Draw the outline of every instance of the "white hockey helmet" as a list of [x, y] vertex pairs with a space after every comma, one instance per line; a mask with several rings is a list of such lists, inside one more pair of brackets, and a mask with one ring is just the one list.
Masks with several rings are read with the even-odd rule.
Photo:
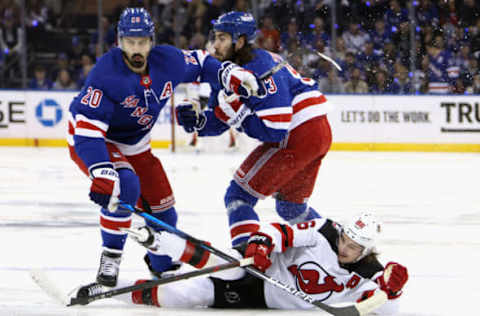
[[353, 220], [346, 224], [343, 228], [343, 232], [351, 239], [358, 244], [364, 247], [364, 249], [361, 255], [356, 261], [362, 260], [361, 259], [374, 251], [381, 231], [381, 225], [377, 219], [370, 213], [361, 213], [353, 218]]

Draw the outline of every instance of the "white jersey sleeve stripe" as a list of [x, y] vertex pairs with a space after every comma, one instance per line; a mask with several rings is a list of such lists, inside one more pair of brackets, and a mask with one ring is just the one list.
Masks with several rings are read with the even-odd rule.
[[75, 131], [75, 135], [78, 136], [82, 136], [96, 138], [104, 138], [104, 136], [101, 132], [97, 130], [93, 130], [82, 128], [76, 128]]
[[286, 106], [288, 107], [279, 107], [261, 110], [255, 112], [259, 117], [266, 116], [282, 114], [292, 114], [293, 112], [293, 110], [291, 106]]
[[77, 124], [81, 121], [88, 123], [95, 126], [99, 129], [105, 132], [108, 130], [108, 124], [105, 123], [101, 121], [87, 118], [87, 117], [81, 114], [76, 114], [75, 116], [75, 120]]

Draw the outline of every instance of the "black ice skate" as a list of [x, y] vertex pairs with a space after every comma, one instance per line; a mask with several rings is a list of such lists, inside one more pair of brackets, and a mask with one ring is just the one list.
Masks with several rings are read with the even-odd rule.
[[121, 260], [121, 254], [112, 253], [104, 250], [101, 255], [100, 266], [97, 275], [96, 281], [101, 285], [112, 287], [116, 286], [118, 278], [119, 271], [119, 267]]

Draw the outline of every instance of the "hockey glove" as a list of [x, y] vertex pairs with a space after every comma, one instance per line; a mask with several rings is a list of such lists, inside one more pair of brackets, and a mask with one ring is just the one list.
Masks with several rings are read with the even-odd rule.
[[253, 257], [254, 261], [254, 266], [258, 269], [263, 272], [270, 267], [272, 263], [269, 257], [274, 247], [272, 239], [269, 235], [259, 232], [254, 232], [248, 240], [245, 255], [246, 258]]
[[113, 168], [112, 163], [108, 162], [100, 163], [90, 167], [89, 172], [92, 182], [89, 195], [91, 200], [102, 207], [107, 209], [111, 212], [115, 212], [119, 201], [120, 189], [119, 175]]
[[378, 278], [378, 280], [381, 289], [387, 293], [389, 299], [395, 298], [401, 295], [401, 291], [403, 287], [408, 280], [408, 273], [407, 268], [397, 263], [393, 262], [389, 262], [385, 267], [383, 275]]
[[[130, 237], [135, 241], [143, 246], [152, 250], [156, 250], [158, 246], [158, 242], [155, 234], [157, 233], [152, 228], [148, 226], [143, 226], [139, 227], [134, 227], [121, 229], [128, 232], [128, 236]], [[161, 233], [159, 232], [158, 232], [159, 235]]]
[[226, 91], [234, 93], [242, 97], [249, 98], [247, 97], [254, 96], [260, 98], [266, 97], [266, 89], [264, 83], [260, 80], [252, 73], [233, 63], [229, 62], [222, 62], [222, 68], [218, 71], [219, 80], [222, 86]]
[[206, 118], [203, 113], [199, 113], [195, 110], [193, 104], [188, 102], [183, 102], [179, 104], [176, 108], [176, 116], [178, 124], [182, 126], [187, 133], [191, 133], [204, 127], [206, 123]]
[[222, 88], [219, 93], [217, 97], [218, 101], [218, 106], [216, 106], [214, 110], [215, 116], [223, 122], [231, 126], [236, 128], [240, 127], [245, 118], [252, 113], [250, 109], [243, 103], [239, 97], [238, 97], [231, 101], [228, 100], [229, 96]]

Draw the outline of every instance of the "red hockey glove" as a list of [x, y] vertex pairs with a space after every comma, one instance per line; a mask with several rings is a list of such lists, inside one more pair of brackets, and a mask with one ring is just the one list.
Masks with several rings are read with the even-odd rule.
[[251, 96], [262, 98], [266, 96], [266, 90], [263, 82], [256, 78], [252, 73], [233, 63], [229, 62], [223, 62], [222, 67], [218, 72], [219, 80], [223, 87], [225, 89], [229, 92], [232, 92], [240, 96], [247, 98]]
[[407, 268], [397, 263], [393, 262], [389, 262], [385, 267], [383, 275], [379, 277], [380, 288], [388, 294], [389, 299], [394, 298], [400, 296], [401, 293], [399, 293], [405, 284], [408, 280], [408, 273]]
[[251, 110], [241, 101], [239, 97], [229, 100], [229, 95], [222, 89], [219, 93], [217, 97], [218, 101], [218, 106], [215, 107], [214, 112], [216, 117], [225, 123], [231, 126], [236, 128], [240, 127], [242, 123], [247, 116], [251, 114]]
[[270, 236], [260, 232], [256, 232], [252, 234], [247, 243], [247, 248], [245, 254], [245, 258], [253, 257], [254, 261], [254, 266], [263, 272], [270, 267], [272, 263], [269, 257], [274, 247], [272, 240]]
[[89, 195], [91, 200], [104, 208], [107, 208], [110, 212], [115, 212], [119, 201], [120, 189], [120, 185], [118, 173], [113, 169], [113, 165], [109, 162], [105, 162], [94, 165], [90, 167], [89, 172], [92, 182]]

